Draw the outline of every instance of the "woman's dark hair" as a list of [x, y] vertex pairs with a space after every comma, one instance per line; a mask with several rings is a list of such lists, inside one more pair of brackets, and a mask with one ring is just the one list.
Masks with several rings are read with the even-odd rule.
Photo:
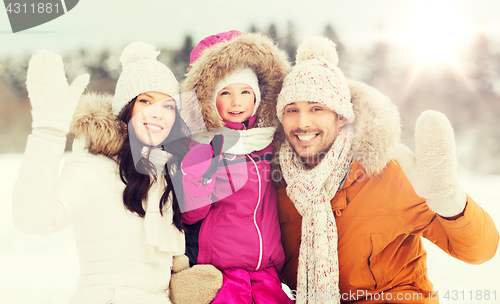
[[[140, 157], [138, 161], [134, 163], [134, 157], [132, 149], [137, 149], [141, 152], [141, 145], [145, 146], [137, 140], [136, 136], [129, 136], [129, 134], [125, 134], [124, 142], [117, 155], [117, 159], [121, 179], [126, 185], [123, 195], [123, 201], [126, 208], [142, 217], [146, 216], [143, 206], [143, 202], [147, 197], [150, 188], [156, 180], [156, 175], [144, 174], [147, 172], [154, 172], [154, 167], [146, 158]], [[174, 190], [174, 183], [181, 184], [181, 179], [180, 164], [188, 149], [188, 141], [186, 137], [179, 136], [186, 128], [176, 108], [176, 118], [169, 135], [162, 144], [164, 150], [173, 155], [165, 166], [165, 176], [167, 184], [159, 203], [159, 207], [161, 214], [168, 200], [169, 195], [172, 194], [173, 223], [181, 232], [184, 228], [181, 221], [181, 214], [178, 197], [182, 199], [182, 193], [176, 193]], [[135, 97], [120, 113], [117, 118], [127, 125], [132, 117], [132, 113], [136, 99]], [[134, 132], [133, 128], [128, 128], [128, 132]], [[173, 141], [174, 137], [178, 138]]]

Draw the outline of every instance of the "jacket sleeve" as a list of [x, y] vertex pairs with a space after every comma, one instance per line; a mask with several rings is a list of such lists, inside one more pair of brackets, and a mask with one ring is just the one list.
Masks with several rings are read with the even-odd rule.
[[279, 275], [280, 279], [291, 289], [295, 291], [297, 283], [297, 278], [298, 260], [301, 237], [301, 232], [302, 218], [296, 209], [292, 201], [288, 198], [285, 187], [279, 182], [276, 187], [277, 192], [278, 208], [282, 243], [285, 255], [285, 263]]
[[84, 191], [83, 183], [77, 177], [85, 174], [85, 166], [72, 167], [69, 160], [64, 166], [62, 175], [59, 177], [60, 162], [64, 153], [65, 143], [65, 138], [56, 143], [30, 135], [28, 141], [14, 189], [12, 200], [12, 209], [14, 224], [22, 231], [40, 235], [49, 234], [63, 229], [75, 219], [82, 211], [77, 203], [77, 199]]
[[467, 202], [464, 211], [459, 215], [451, 219], [444, 218], [430, 210], [425, 201], [425, 199], [418, 196], [399, 166], [396, 166], [400, 173], [399, 188], [400, 197], [399, 208], [403, 208], [406, 220], [404, 225], [411, 226], [407, 228], [409, 233], [421, 235], [435, 244], [448, 254], [465, 262], [472, 264], [480, 264], [492, 258], [496, 251], [499, 240], [499, 234], [490, 216], [467, 195]]
[[467, 203], [464, 212], [456, 218], [452, 219], [447, 219], [440, 216], [436, 215], [431, 224], [423, 232], [423, 236], [431, 241], [449, 254], [465, 262], [472, 264], [480, 264], [489, 260], [495, 255], [499, 241], [499, 233], [490, 215], [486, 212], [467, 194]]
[[183, 187], [183, 193], [182, 202], [179, 202], [182, 214], [182, 222], [189, 225], [195, 224], [206, 217], [211, 207], [212, 199], [212, 193], [214, 189], [215, 179], [215, 175], [212, 179], [211, 183], [206, 185], [202, 185], [199, 180], [195, 179], [188, 175], [183, 173], [182, 181]]
[[195, 224], [206, 217], [211, 207], [212, 200], [212, 196], [215, 186], [215, 173], [210, 180], [204, 182], [203, 175], [211, 164], [213, 151], [211, 146], [207, 144], [197, 144], [193, 142], [190, 145], [190, 150], [184, 158], [181, 165], [182, 177], [182, 187], [183, 195], [182, 202], [179, 203], [182, 214], [182, 222], [189, 225]]
[[[182, 213], [182, 222], [189, 225], [192, 225], [198, 222], [206, 217], [210, 209], [211, 205], [209, 203], [208, 205], [192, 210]], [[186, 193], [184, 197], [186, 200]]]

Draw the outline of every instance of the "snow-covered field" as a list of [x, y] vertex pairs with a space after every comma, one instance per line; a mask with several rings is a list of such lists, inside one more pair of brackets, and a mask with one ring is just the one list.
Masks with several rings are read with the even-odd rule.
[[[13, 225], [11, 217], [11, 197], [22, 154], [0, 154], [0, 294], [0, 304], [30, 304], [34, 303], [59, 304], [68, 303], [75, 288], [79, 270], [79, 264], [71, 227], [50, 236], [35, 236], [19, 232]], [[440, 296], [440, 303], [500, 303], [500, 254], [497, 253], [493, 259], [481, 265], [470, 265], [454, 259], [445, 254], [436, 246], [426, 240], [425, 245], [428, 252], [428, 270], [429, 276]], [[460, 174], [460, 180], [462, 185], [471, 196], [491, 215], [498, 227], [500, 227], [500, 176], [487, 176], [468, 174]]]

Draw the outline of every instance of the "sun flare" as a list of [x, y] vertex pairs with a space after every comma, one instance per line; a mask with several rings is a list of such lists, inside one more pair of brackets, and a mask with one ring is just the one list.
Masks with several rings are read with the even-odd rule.
[[454, 14], [452, 5], [449, 1], [436, 3], [436, 1], [429, 2], [425, 1], [415, 1], [413, 7], [413, 16], [409, 19], [406, 27], [396, 34], [396, 38], [410, 45], [414, 51], [419, 64], [425, 63], [437, 59], [455, 62], [457, 49], [465, 39], [475, 32], [475, 28], [467, 24], [461, 20]]

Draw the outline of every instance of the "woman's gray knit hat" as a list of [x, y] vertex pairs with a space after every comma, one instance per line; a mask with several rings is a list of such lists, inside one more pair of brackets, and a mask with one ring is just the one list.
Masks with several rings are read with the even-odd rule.
[[124, 49], [120, 58], [123, 70], [118, 80], [112, 105], [112, 110], [114, 115], [118, 115], [132, 99], [143, 93], [150, 92], [159, 92], [173, 97], [179, 94], [179, 84], [170, 69], [156, 59], [160, 52], [156, 50], [154, 46], [139, 42], [133, 42]]

